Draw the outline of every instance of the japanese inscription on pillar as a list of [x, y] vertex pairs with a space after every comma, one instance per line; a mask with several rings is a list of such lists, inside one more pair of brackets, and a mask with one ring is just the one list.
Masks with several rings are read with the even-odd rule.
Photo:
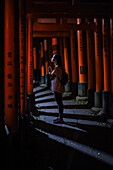
[[15, 102], [12, 102], [15, 97], [14, 95], [16, 94], [12, 93], [12, 90], [11, 90], [15, 84], [15, 79], [14, 81], [15, 75], [16, 74], [11, 71], [10, 73], [11, 67], [13, 67], [13, 63], [14, 65], [13, 60], [14, 62], [13, 57], [11, 52], [8, 52], [7, 55], [8, 59], [7, 63], [8, 71], [9, 69], [7, 76], [7, 81], [8, 79], [7, 83], [8, 93], [9, 91], [8, 96], [8, 101], [7, 105], [8, 109], [13, 109], [13, 108], [15, 104]]

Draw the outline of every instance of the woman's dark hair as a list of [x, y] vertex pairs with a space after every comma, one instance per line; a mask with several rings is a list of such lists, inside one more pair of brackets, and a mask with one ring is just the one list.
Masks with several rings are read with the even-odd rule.
[[58, 54], [54, 54], [54, 58], [56, 59], [56, 63], [58, 66], [62, 66], [61, 56]]

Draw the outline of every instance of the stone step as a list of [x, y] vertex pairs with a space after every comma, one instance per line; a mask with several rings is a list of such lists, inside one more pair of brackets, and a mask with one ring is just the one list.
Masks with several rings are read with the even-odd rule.
[[[51, 139], [69, 147], [70, 147], [76, 151], [78, 151], [85, 154], [87, 157], [87, 155], [90, 156], [90, 161], [92, 157], [95, 161], [95, 159], [99, 161], [103, 164], [104, 163], [108, 165], [109, 166], [113, 167], [113, 155], [111, 155], [112, 151], [111, 151], [110, 147], [104, 147], [106, 146], [106, 142], [108, 142], [111, 147], [112, 141], [106, 139], [106, 134], [108, 137], [108, 132], [102, 127], [98, 127], [99, 131], [94, 130], [94, 134], [93, 132], [94, 126], [89, 127], [89, 125], [85, 124], [83, 125], [79, 123], [78, 124], [76, 119], [75, 122], [75, 124], [65, 124], [65, 121], [64, 124], [54, 124], [48, 121], [49, 122], [45, 122], [47, 117], [43, 116], [42, 116], [40, 120], [34, 120], [34, 118], [32, 123], [36, 131], [37, 131], [46, 135]], [[98, 138], [95, 138], [95, 134], [97, 136], [98, 134]], [[50, 118], [53, 119], [53, 117]]]
[[[53, 139], [51, 140], [57, 141], [57, 142], [67, 146], [75, 150], [72, 152], [77, 151], [78, 151], [86, 155], [86, 156], [90, 156], [90, 161], [89, 165], [92, 161], [92, 159], [100, 161], [103, 165], [104, 162], [105, 166], [103, 167], [107, 167], [108, 164], [108, 170], [109, 168], [112, 169], [113, 167], [113, 156], [102, 151], [98, 149], [92, 148], [89, 146], [75, 141], [67, 139], [68, 138], [64, 138], [60, 136], [52, 134], [53, 133], [49, 133], [37, 128], [34, 129], [39, 132], [48, 136], [48, 138]], [[96, 164], [93, 165], [92, 163], [93, 168]], [[80, 168], [80, 165], [79, 166]]]
[[35, 98], [40, 98], [45, 97], [51, 95], [53, 95], [49, 90], [47, 91], [48, 90], [40, 92], [35, 93]]
[[41, 103], [46, 101], [50, 99], [52, 99], [49, 101], [53, 100], [54, 102], [54, 96], [52, 95], [47, 96], [41, 97], [37, 98], [39, 97], [35, 98], [35, 102], [40, 102]]
[[[65, 123], [67, 124], [67, 122], [70, 126], [74, 123], [71, 122], [75, 122], [83, 125], [98, 126], [100, 127], [103, 126], [101, 127], [105, 126], [110, 128], [109, 124], [102, 119], [102, 117], [89, 115], [88, 112], [84, 113], [84, 114], [79, 111], [78, 113], [78, 111], [75, 113], [66, 112], [64, 109], [63, 118]], [[52, 110], [51, 112], [46, 111], [48, 110], [42, 110], [36, 111], [33, 113], [33, 117], [34, 116], [39, 119], [43, 117], [45, 119], [42, 119], [46, 122], [48, 122], [48, 121], [52, 123], [53, 123], [53, 121], [54, 117], [58, 117], [59, 116], [58, 109], [54, 109], [56, 110]]]
[[36, 93], [37, 93], [48, 90], [48, 87], [41, 87], [40, 86], [33, 88], [34, 95]]

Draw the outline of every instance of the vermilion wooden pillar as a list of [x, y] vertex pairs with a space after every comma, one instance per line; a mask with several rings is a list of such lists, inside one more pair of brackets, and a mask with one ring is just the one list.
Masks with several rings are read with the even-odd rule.
[[34, 76], [35, 84], [37, 83], [37, 52], [36, 47], [33, 47], [33, 72]]
[[28, 111], [31, 112], [34, 110], [34, 101], [33, 86], [33, 26], [32, 19], [29, 18], [28, 21], [28, 79], [27, 77], [28, 81], [28, 85], [27, 88], [28, 98], [27, 96], [28, 100]]
[[[48, 40], [48, 45], [47, 43], [48, 47], [48, 53], [49, 57], [48, 62], [49, 66], [53, 67], [51, 68], [54, 69], [54, 65], [51, 61], [51, 59], [53, 56], [53, 52], [52, 43], [52, 39], [50, 37]], [[49, 78], [49, 86], [51, 86], [51, 80]]]
[[[52, 56], [56, 53], [58, 53], [58, 42], [57, 38], [52, 38]], [[52, 68], [54, 68], [54, 64], [52, 62]]]
[[110, 91], [110, 59], [109, 44], [109, 26], [110, 24], [109, 19], [102, 19], [102, 31], [103, 45], [103, 62], [104, 76], [104, 91]]
[[52, 38], [52, 42], [53, 54], [58, 53], [58, 42], [57, 38]]
[[110, 52], [111, 56], [110, 54], [111, 64], [111, 93], [113, 96], [113, 19], [110, 19]]
[[44, 47], [45, 59], [45, 70], [46, 76], [48, 73], [48, 57], [47, 50], [48, 52], [47, 45], [47, 39], [44, 39]]
[[47, 43], [48, 45], [48, 40], [46, 39], [44, 39], [44, 47], [45, 61], [45, 83], [48, 88], [49, 84], [49, 80], [48, 69], [48, 47]]
[[15, 25], [17, 20], [15, 11], [15, 1], [13, 0], [5, 0], [5, 23], [4, 27], [5, 33], [5, 123], [10, 129], [12, 134], [14, 134], [18, 132], [19, 128], [18, 116], [19, 116], [18, 96], [19, 94], [17, 93], [18, 89], [17, 90], [18, 84], [18, 78], [19, 72], [17, 64], [19, 58], [19, 54], [17, 57], [16, 51], [18, 51], [17, 41], [18, 34], [16, 25]]
[[4, 103], [5, 105], [4, 96], [4, 78], [5, 80], [4, 75], [4, 70], [5, 72], [4, 65], [4, 32], [5, 34], [4, 27], [4, 5], [5, 1], [0, 1], [0, 83], [1, 81], [0, 86], [0, 166], [4, 168], [2, 169], [9, 169], [8, 164], [5, 163], [7, 156], [6, 157], [7, 153], [7, 142], [8, 144], [7, 140], [8, 138], [6, 136], [5, 126], [4, 117], [5, 116], [4, 113]]
[[110, 42], [110, 34], [109, 36], [110, 30], [110, 20], [108, 19], [102, 19], [102, 30], [103, 46], [103, 62], [104, 78], [104, 91], [102, 93], [102, 102], [103, 114], [108, 114], [109, 110], [109, 100], [110, 86], [111, 88], [110, 81], [110, 50], [109, 46]]
[[62, 64], [63, 68], [64, 66], [64, 57], [62, 56], [64, 56], [63, 43], [63, 38], [60, 38], [59, 43], [60, 41], [60, 53]]
[[41, 79], [41, 63], [40, 50], [40, 39], [38, 37], [37, 42], [37, 47], [36, 45], [37, 51], [36, 49], [37, 53], [37, 84], [38, 86]]
[[78, 78], [77, 65], [78, 65], [77, 58], [76, 46], [75, 41], [75, 32], [73, 31], [71, 31], [70, 43], [71, 47], [71, 62], [72, 76], [72, 80], [71, 89], [72, 93], [76, 96], [78, 92]]
[[27, 91], [28, 89], [28, 94], [33, 94], [33, 42], [32, 37], [33, 39], [32, 34], [32, 30], [33, 32], [32, 27], [32, 19], [28, 19], [28, 87]]
[[[94, 92], [95, 84], [95, 80], [94, 76], [95, 78], [94, 69], [95, 64], [94, 61], [94, 32], [89, 30], [87, 32], [86, 30], [87, 45], [87, 57], [88, 73], [88, 91], [87, 89], [88, 103], [93, 106], [94, 106]], [[93, 21], [93, 20], [86, 19], [86, 23], [94, 22]]]
[[[78, 91], [78, 96], [83, 97], [87, 96], [87, 89], [86, 74], [86, 70], [85, 59], [84, 46], [83, 41], [84, 43], [83, 38], [83, 31], [79, 30], [77, 30], [77, 34], [78, 46], [78, 62], [79, 72], [79, 76]], [[80, 24], [81, 23], [81, 19], [79, 18], [77, 18], [77, 24]]]
[[[3, 127], [5, 127], [4, 123], [5, 125], [4, 120], [4, 102], [5, 104], [4, 99], [4, 1], [0, 1], [0, 45], [1, 43], [0, 48], [0, 57], [1, 55], [0, 60], [0, 83], [1, 81], [0, 86], [0, 139], [2, 134], [3, 135], [4, 132], [5, 134], [5, 128]], [[1, 147], [0, 149], [1, 151]], [[1, 154], [2, 156], [2, 153]], [[1, 161], [2, 163], [2, 160]]]
[[33, 32], [32, 27], [32, 19], [28, 19], [28, 87], [27, 91], [28, 89], [28, 94], [31, 94], [32, 96], [33, 92], [33, 42], [32, 37], [33, 39], [32, 34], [32, 30]]
[[41, 53], [40, 51], [41, 64], [41, 84], [44, 84], [45, 82], [45, 74], [44, 61], [44, 49], [42, 41], [40, 45], [41, 51], [40, 49]]
[[27, 94], [28, 82], [28, 78], [27, 80], [28, 76], [28, 21], [26, 18], [26, 59], [25, 72], [25, 76], [26, 74], [25, 79], [25, 89], [26, 87], [25, 92], [25, 111], [27, 111]]
[[37, 69], [37, 58], [36, 54], [37, 56], [36, 51], [36, 47], [33, 47], [33, 57], [34, 61], [33, 59], [34, 63], [33, 66], [34, 64], [34, 69]]
[[98, 28], [94, 33], [95, 49], [95, 71], [96, 81], [95, 79], [96, 83], [96, 90], [94, 98], [94, 103], [95, 107], [98, 107], [96, 108], [102, 107], [102, 50], [101, 45], [102, 47], [101, 36], [101, 19], [99, 19], [95, 18], [94, 21], [95, 24]]
[[48, 44], [48, 49], [49, 61], [48, 62], [49, 66], [53, 67], [52, 66], [52, 64], [51, 59], [53, 54], [52, 51], [52, 42], [51, 38], [48, 39], [48, 43], [47, 46]]
[[67, 72], [68, 76], [69, 79], [67, 84], [65, 86], [65, 91], [70, 91], [70, 78], [69, 67], [68, 54], [68, 50], [67, 39], [65, 38], [63, 38], [64, 52], [64, 61], [65, 71]]
[[24, 115], [25, 113], [25, 90], [26, 92], [25, 83], [25, 75], [26, 59], [26, 20], [25, 5], [25, 1], [21, 0], [19, 0], [19, 46], [20, 54], [19, 52], [20, 56], [20, 107], [21, 115]]
[[110, 67], [111, 73], [110, 71], [111, 75], [110, 73], [111, 77], [111, 91], [110, 96], [109, 107], [109, 111], [112, 118], [113, 118], [113, 20], [111, 17], [110, 20], [110, 65], [111, 63]]

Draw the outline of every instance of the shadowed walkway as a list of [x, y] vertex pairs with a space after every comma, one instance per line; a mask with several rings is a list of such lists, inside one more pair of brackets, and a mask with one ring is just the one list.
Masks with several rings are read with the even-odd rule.
[[[58, 111], [57, 106], [52, 94], [48, 89], [43, 87], [39, 87], [34, 89], [36, 98], [35, 99], [35, 105], [36, 109], [34, 113], [30, 117], [30, 126], [34, 129], [32, 129], [34, 134], [32, 134], [34, 141], [30, 140], [35, 151], [35, 155], [33, 152], [34, 162], [37, 167], [38, 165], [38, 169], [67, 170], [82, 170], [83, 168], [86, 170], [95, 169], [99, 170], [100, 169], [108, 170], [113, 169], [113, 133], [112, 126], [106, 120], [99, 116], [94, 116], [90, 108], [87, 104], [79, 104], [71, 97], [67, 95], [69, 94], [64, 94], [63, 98], [64, 110], [64, 124], [53, 124], [53, 119], [58, 116]], [[36, 152], [35, 146], [38, 150]]]
[[[43, 98], [45, 102], [41, 102], [35, 103], [35, 111], [32, 113], [27, 113], [24, 118], [20, 122], [20, 132], [15, 136], [10, 137], [10, 136], [5, 137], [3, 142], [1, 139], [1, 149], [0, 147], [2, 157], [1, 162], [5, 170], [84, 170], [113, 170], [113, 125], [106, 120], [99, 116], [94, 116], [91, 110], [87, 104], [78, 104], [72, 97], [69, 93], [65, 93], [63, 97], [64, 111], [64, 124], [53, 124], [53, 120], [58, 116], [58, 111], [56, 102], [54, 100], [52, 93], [47, 88], [39, 87], [34, 89], [35, 95], [36, 96], [35, 100], [43, 101]], [[49, 95], [51, 102], [46, 101]]]

